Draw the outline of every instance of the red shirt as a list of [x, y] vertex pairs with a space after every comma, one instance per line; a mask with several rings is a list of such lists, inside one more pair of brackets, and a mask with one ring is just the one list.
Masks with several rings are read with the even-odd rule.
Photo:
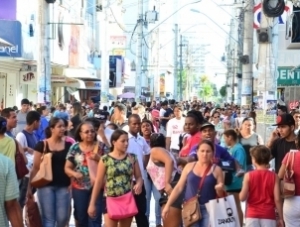
[[[297, 164], [297, 166], [295, 163], [300, 163], [300, 151], [296, 151], [294, 155], [294, 165], [293, 164], [292, 168], [294, 172], [294, 177], [293, 177], [295, 184], [296, 187], [295, 196], [300, 196], [300, 165]], [[287, 161], [288, 155], [289, 153], [287, 153], [284, 158], [282, 162], [282, 164], [287, 165]], [[293, 156], [290, 156], [290, 157], [289, 161], [291, 165], [292, 157]], [[292, 153], [290, 154], [291, 155], [292, 155]]]
[[276, 180], [276, 175], [274, 172], [267, 170], [255, 170], [250, 172], [249, 173], [249, 193], [247, 201], [246, 214], [246, 218], [250, 218], [267, 219], [276, 220], [275, 209], [274, 189]]
[[181, 150], [179, 154], [180, 157], [187, 157], [191, 151], [193, 147], [199, 144], [201, 139], [201, 134], [202, 133], [198, 132], [197, 133], [188, 138], [186, 143], [184, 147]]

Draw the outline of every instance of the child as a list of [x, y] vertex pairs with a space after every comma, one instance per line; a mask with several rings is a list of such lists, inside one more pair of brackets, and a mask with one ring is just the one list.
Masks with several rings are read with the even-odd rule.
[[279, 180], [278, 176], [273, 172], [268, 170], [269, 161], [271, 156], [270, 150], [266, 147], [261, 145], [253, 148], [250, 151], [251, 156], [253, 165], [255, 166], [255, 170], [252, 171], [245, 174], [242, 189], [239, 195], [241, 201], [247, 201], [246, 208], [246, 215], [245, 213], [246, 221], [246, 227], [277, 227], [276, 220], [275, 207], [279, 215], [278, 226], [284, 227], [283, 218], [282, 203], [280, 195]]

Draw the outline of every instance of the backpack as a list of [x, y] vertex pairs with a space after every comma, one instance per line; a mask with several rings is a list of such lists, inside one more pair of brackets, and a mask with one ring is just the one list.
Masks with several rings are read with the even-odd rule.
[[179, 152], [182, 148], [183, 146], [183, 142], [184, 136], [188, 133], [182, 133], [184, 134], [180, 134], [179, 137], [179, 145], [178, 143], [179, 147]]

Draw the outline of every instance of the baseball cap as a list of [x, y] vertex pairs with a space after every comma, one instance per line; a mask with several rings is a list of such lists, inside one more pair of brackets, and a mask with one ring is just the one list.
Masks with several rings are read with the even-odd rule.
[[286, 125], [290, 126], [295, 125], [295, 121], [292, 115], [290, 114], [284, 114], [277, 116], [276, 120], [276, 124], [275, 124], [272, 126]]
[[202, 124], [200, 128], [200, 132], [201, 131], [205, 128], [208, 127], [212, 127], [214, 130], [215, 128], [216, 127], [212, 124], [208, 122], [206, 122]]

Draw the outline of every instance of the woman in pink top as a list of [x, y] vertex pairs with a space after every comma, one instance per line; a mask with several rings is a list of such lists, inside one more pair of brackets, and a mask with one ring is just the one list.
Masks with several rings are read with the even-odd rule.
[[246, 208], [246, 215], [245, 213], [246, 221], [246, 227], [277, 227], [275, 209], [278, 211], [279, 217], [278, 227], [284, 227], [282, 209], [282, 202], [280, 196], [279, 179], [275, 173], [268, 170], [269, 161], [271, 157], [271, 152], [267, 147], [259, 145], [251, 149], [250, 152], [252, 160], [253, 165], [255, 166], [255, 170], [252, 171], [245, 174], [242, 189], [239, 195], [241, 201], [247, 201]]
[[298, 150], [292, 150], [288, 153], [287, 153], [282, 162], [281, 168], [280, 169], [278, 175], [280, 179], [283, 179], [288, 160], [288, 155], [290, 155], [289, 160], [289, 164], [294, 172], [293, 178], [296, 186], [295, 196], [288, 198], [287, 197], [284, 201], [283, 208], [283, 214], [285, 225], [287, 227], [299, 227], [300, 225], [300, 165], [295, 163], [300, 163], [300, 145], [299, 143], [300, 139], [300, 135], [298, 132], [298, 134], [295, 141], [297, 149]]

